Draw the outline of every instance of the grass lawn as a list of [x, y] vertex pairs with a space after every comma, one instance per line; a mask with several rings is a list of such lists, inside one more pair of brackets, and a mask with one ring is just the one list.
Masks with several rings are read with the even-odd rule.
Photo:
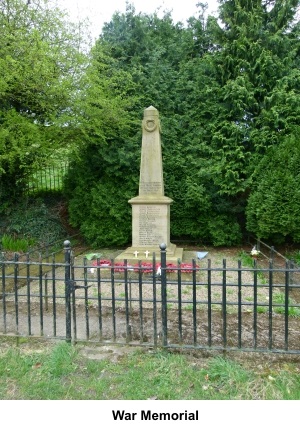
[[84, 348], [79, 345], [71, 345], [64, 342], [37, 342], [32, 340], [22, 339], [18, 345], [11, 338], [3, 338], [0, 347], [0, 400], [44, 400], [48, 399], [65, 400], [206, 400], [300, 400], [300, 357], [237, 353], [228, 357], [220, 355], [211, 356], [192, 353], [169, 352], [160, 350], [132, 348], [125, 354], [118, 354], [122, 347], [118, 347], [102, 359], [87, 358], [84, 354]]

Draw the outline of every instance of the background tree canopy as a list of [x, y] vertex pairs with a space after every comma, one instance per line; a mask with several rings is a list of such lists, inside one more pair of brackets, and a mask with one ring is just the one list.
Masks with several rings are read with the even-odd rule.
[[[220, 21], [213, 17], [205, 18], [205, 5], [199, 5], [199, 18], [191, 18], [186, 26], [173, 23], [170, 13], [161, 18], [156, 15], [136, 14], [133, 6], [128, 5], [126, 14], [116, 13], [105, 26], [92, 52], [92, 56], [99, 70], [99, 86], [101, 82], [126, 72], [126, 78], [114, 82], [115, 96], [127, 101], [126, 115], [136, 121], [131, 129], [120, 129], [120, 136], [112, 136], [108, 147], [93, 139], [76, 162], [68, 180], [71, 219], [94, 244], [124, 244], [130, 241], [130, 207], [126, 200], [138, 193], [138, 173], [141, 138], [140, 127], [144, 108], [153, 105], [159, 110], [161, 118], [164, 165], [165, 193], [174, 200], [171, 211], [171, 237], [195, 238], [216, 245], [232, 245], [240, 242], [246, 230], [246, 205], [253, 192], [257, 196], [261, 189], [256, 185], [261, 180], [255, 167], [270, 154], [268, 148], [276, 149], [285, 136], [294, 135], [296, 140], [299, 120], [299, 71], [298, 67], [299, 23], [294, 19], [300, 1], [220, 1]], [[250, 231], [264, 237], [264, 232], [252, 218], [247, 225]], [[87, 161], [92, 158], [101, 169], [101, 177], [94, 174], [94, 166]], [[276, 229], [268, 228], [268, 236], [277, 235]], [[295, 210], [290, 218], [299, 219]], [[85, 174], [78, 173], [83, 164]], [[107, 69], [107, 59], [112, 62]], [[250, 217], [250, 205], [247, 212]], [[104, 68], [109, 74], [103, 73]]]
[[76, 93], [80, 88], [85, 57], [80, 51], [81, 40], [76, 28], [65, 20], [65, 14], [56, 8], [51, 8], [51, 1], [34, 0], [30, 1], [14, 0], [3, 0], [0, 4], [0, 67], [1, 71], [0, 82], [0, 178], [1, 182], [0, 197], [2, 209], [20, 196], [29, 174], [44, 163], [53, 152], [64, 145], [71, 135], [71, 129], [76, 118], [75, 103]]
[[246, 210], [247, 216], [247, 226], [248, 230], [254, 232], [258, 237], [262, 237], [267, 239], [271, 238], [279, 243], [292, 239], [295, 243], [300, 243], [300, 227], [299, 223], [300, 205], [300, 189], [299, 185], [300, 177], [300, 149], [299, 132], [295, 135], [288, 136], [277, 146], [270, 147], [267, 152], [258, 165], [255, 172], [256, 181], [248, 201]]
[[[215, 245], [233, 245], [239, 243], [248, 231], [263, 238], [299, 241], [300, 214], [293, 201], [299, 189], [294, 179], [299, 174], [294, 164], [287, 161], [299, 158], [300, 76], [299, 71], [299, 24], [297, 17], [300, 0], [219, 0], [219, 18], [206, 15], [206, 5], [198, 4], [198, 17], [191, 17], [186, 24], [173, 22], [171, 14], [167, 13], [162, 17], [135, 12], [134, 6], [128, 4], [125, 14], [115, 13], [110, 22], [106, 23], [99, 38], [88, 54], [83, 55], [73, 37], [60, 37], [71, 32], [58, 11], [40, 14], [38, 1], [32, 2], [30, 26], [19, 22], [18, 7], [22, 9], [22, 17], [30, 8], [21, 0], [5, 0], [14, 5], [13, 20], [19, 31], [10, 33], [6, 14], [1, 18], [5, 24], [4, 41], [0, 49], [4, 72], [0, 87], [2, 96], [1, 100], [0, 171], [2, 184], [13, 176], [18, 184], [38, 160], [67, 141], [72, 144], [72, 153], [65, 188], [71, 223], [81, 231], [89, 243], [95, 245], [127, 245], [131, 239], [131, 208], [127, 201], [138, 194], [138, 187], [141, 141], [141, 124], [144, 109], [152, 104], [159, 110], [162, 127], [163, 158], [165, 194], [174, 200], [171, 209], [171, 237], [193, 239]], [[58, 20], [49, 33], [42, 30], [51, 28], [54, 14]], [[35, 69], [31, 77], [26, 72], [33, 63]], [[15, 77], [9, 70], [10, 62], [14, 62]], [[280, 202], [277, 213], [274, 206], [277, 196]], [[288, 196], [282, 200], [288, 182], [289, 188]], [[281, 173], [276, 175], [277, 161]], [[56, 49], [64, 42], [64, 49]]]

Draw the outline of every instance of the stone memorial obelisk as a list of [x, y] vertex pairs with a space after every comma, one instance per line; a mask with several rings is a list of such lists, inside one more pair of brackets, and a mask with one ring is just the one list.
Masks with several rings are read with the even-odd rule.
[[164, 191], [163, 170], [160, 129], [160, 123], [158, 110], [152, 106], [144, 110], [144, 118], [142, 122], [142, 142], [140, 172], [139, 189], [139, 195], [128, 201], [132, 206], [132, 246], [119, 255], [115, 260], [122, 260], [126, 259], [130, 262], [143, 261], [152, 261], [153, 251], [158, 255], [156, 257], [159, 262], [160, 254], [160, 250], [159, 245], [163, 243], [167, 244], [167, 261], [172, 262], [182, 261], [183, 250], [170, 243], [170, 207], [172, 200], [164, 195]]

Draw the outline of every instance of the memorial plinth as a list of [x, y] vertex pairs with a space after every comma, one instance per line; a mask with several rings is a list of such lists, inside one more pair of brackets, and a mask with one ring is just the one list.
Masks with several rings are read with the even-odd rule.
[[145, 261], [152, 261], [153, 252], [156, 252], [156, 259], [159, 260], [160, 256], [160, 250], [159, 245], [163, 243], [167, 244], [167, 261], [172, 262], [176, 262], [182, 259], [183, 250], [170, 243], [170, 207], [172, 200], [164, 195], [163, 167], [162, 158], [159, 115], [157, 109], [152, 106], [144, 110], [144, 118], [142, 124], [143, 132], [140, 170], [139, 193], [137, 197], [132, 198], [129, 202], [132, 206], [132, 246], [119, 255], [115, 260], [122, 260], [126, 259], [130, 262]]

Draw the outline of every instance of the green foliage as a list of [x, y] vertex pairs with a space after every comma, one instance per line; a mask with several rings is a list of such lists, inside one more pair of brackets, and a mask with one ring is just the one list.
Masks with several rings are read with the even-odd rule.
[[21, 201], [8, 210], [6, 216], [0, 216], [0, 237], [2, 233], [2, 245], [5, 250], [16, 251], [27, 251], [33, 247], [39, 247], [47, 245], [57, 241], [65, 239], [67, 233], [61, 222], [60, 214], [61, 200], [61, 196], [50, 198], [47, 195], [43, 198], [28, 198]]
[[300, 251], [298, 250], [291, 253], [288, 253], [287, 256], [288, 259], [294, 261], [299, 267], [300, 265]]
[[[283, 292], [281, 293], [275, 293], [273, 296], [273, 301], [274, 305], [278, 305], [273, 307], [273, 309], [275, 313], [281, 314], [285, 314], [286, 311], [285, 306], [285, 293]], [[289, 297], [288, 300], [288, 304], [287, 311], [289, 316], [298, 317], [300, 317], [300, 308], [296, 306], [295, 307], [296, 303], [295, 300], [294, 300]]]
[[235, 245], [241, 243], [242, 239], [241, 228], [237, 221], [232, 217], [224, 215], [218, 215], [208, 221], [208, 225], [210, 229], [210, 235], [213, 246], [218, 246], [225, 245], [230, 246]]
[[253, 265], [253, 257], [248, 253], [244, 251], [241, 251], [239, 255], [239, 258], [244, 266], [252, 267]]
[[81, 36], [71, 24], [67, 22], [65, 14], [58, 9], [54, 8], [50, 0], [3, 0], [0, 7], [0, 25], [1, 29], [0, 40], [0, 155], [0, 198], [3, 203], [2, 210], [6, 208], [8, 204], [18, 200], [26, 185], [28, 176], [37, 168], [43, 165], [51, 153], [60, 147], [73, 142], [72, 132], [75, 121], [76, 109], [79, 92], [80, 74], [87, 57], [80, 52]]
[[297, 53], [299, 49], [298, 25], [293, 20], [300, 1], [282, 2], [278, 0], [270, 2], [261, 1], [249, 2], [239, 0], [221, 1], [220, 14], [222, 25], [218, 25], [217, 18], [211, 21], [211, 34], [214, 41], [219, 48], [213, 56], [217, 77], [220, 87], [218, 94], [218, 102], [222, 108], [216, 118], [211, 150], [214, 151], [215, 171], [215, 183], [219, 185], [223, 193], [234, 195], [239, 192], [247, 192], [251, 185], [251, 176], [256, 166], [258, 157], [265, 152], [268, 147], [279, 143], [283, 136], [290, 134], [294, 126], [299, 124], [300, 88]]
[[[138, 185], [138, 163], [137, 149], [128, 134], [129, 123], [124, 122], [128, 114], [120, 112], [122, 105], [121, 103], [110, 112], [115, 120], [106, 122], [104, 129], [108, 130], [111, 126], [111, 133], [107, 131], [107, 137], [95, 138], [90, 129], [86, 129], [87, 139], [85, 144], [70, 163], [70, 167], [64, 182], [64, 191], [69, 203], [70, 222], [73, 226], [78, 227], [87, 241], [94, 246], [126, 245], [130, 238], [131, 214], [128, 200], [137, 193]], [[93, 115], [101, 115], [101, 107], [93, 106]]]
[[[110, 21], [104, 25], [100, 36], [88, 55], [82, 53], [81, 33], [68, 22], [64, 13], [52, 7], [50, 0], [5, 0], [0, 6], [0, 66], [2, 71], [0, 79], [0, 188], [1, 212], [6, 215], [11, 205], [19, 200], [30, 176], [46, 162], [57, 149], [71, 146], [70, 167], [64, 187], [72, 224], [80, 229], [87, 240], [94, 245], [124, 245], [130, 241], [131, 214], [128, 200], [137, 195], [139, 174], [141, 135], [140, 126], [144, 109], [152, 104], [159, 110], [162, 128], [163, 157], [165, 193], [174, 200], [171, 210], [171, 237], [185, 237], [216, 245], [234, 245], [240, 243], [246, 228], [263, 238], [300, 241], [297, 193], [290, 187], [282, 193], [282, 185], [288, 183], [297, 189], [295, 181], [284, 172], [270, 181], [258, 179], [258, 166], [266, 156], [261, 178], [276, 147], [281, 148], [284, 138], [292, 135], [300, 124], [299, 24], [295, 18], [300, 1], [254, 1], [232, 0], [220, 1], [219, 17], [206, 17], [206, 5], [198, 4], [198, 17], [191, 18], [186, 25], [173, 23], [171, 14], [166, 12], [161, 19], [157, 14], [136, 14], [134, 6], [127, 3], [126, 13], [115, 13]], [[258, 213], [258, 207], [268, 209]]]
[[138, 190], [141, 138], [140, 126], [144, 109], [151, 104], [159, 109], [162, 127], [165, 193], [174, 200], [171, 211], [171, 233], [173, 237], [188, 237], [220, 245], [240, 243], [241, 230], [237, 220], [238, 206], [221, 197], [213, 183], [212, 163], [207, 157], [207, 146], [203, 143], [208, 140], [212, 130], [208, 120], [216, 115], [214, 71], [209, 58], [198, 59], [200, 46], [203, 54], [207, 51], [207, 36], [200, 21], [194, 20], [187, 29], [173, 23], [169, 13], [161, 19], [155, 14], [149, 16], [142, 14], [135, 15], [134, 7], [129, 6], [125, 14], [116, 13], [110, 22], [105, 25], [101, 36], [93, 49], [90, 73], [92, 91], [86, 93], [86, 118], [83, 126], [85, 143], [78, 148], [77, 157], [66, 181], [66, 194], [69, 200], [69, 210], [72, 224], [80, 228], [86, 239], [95, 245], [127, 244], [130, 240], [131, 212], [128, 200], [136, 195]]
[[117, 182], [102, 180], [99, 184], [91, 185], [89, 190], [85, 191], [86, 188], [77, 188], [69, 204], [70, 218], [70, 222], [76, 227], [80, 227], [80, 230], [88, 242], [94, 246], [102, 246], [125, 245], [129, 243], [131, 232], [131, 211], [128, 202], [132, 195], [133, 190], [129, 181], [125, 180], [121, 187]]
[[21, 238], [12, 236], [5, 234], [4, 234], [1, 239], [2, 249], [4, 251], [23, 252], [23, 253], [28, 251], [31, 246], [34, 245], [34, 240], [32, 239]]
[[38, 194], [43, 192], [56, 191], [61, 191], [63, 184], [63, 178], [66, 173], [68, 165], [69, 152], [70, 152], [68, 148], [62, 148], [59, 150], [55, 151], [55, 153], [48, 157], [47, 165], [36, 169], [28, 179], [27, 188], [27, 192], [31, 195]]
[[295, 134], [286, 139], [279, 145], [269, 149], [267, 153], [261, 160], [257, 167], [254, 177], [254, 182], [255, 186], [250, 194], [246, 211], [247, 217], [247, 226], [248, 230], [254, 233], [260, 238], [271, 239], [275, 242], [279, 243], [290, 238], [296, 242], [300, 242], [300, 224], [299, 220], [300, 206], [300, 192], [299, 188], [300, 174], [300, 142], [299, 133], [295, 131]]

